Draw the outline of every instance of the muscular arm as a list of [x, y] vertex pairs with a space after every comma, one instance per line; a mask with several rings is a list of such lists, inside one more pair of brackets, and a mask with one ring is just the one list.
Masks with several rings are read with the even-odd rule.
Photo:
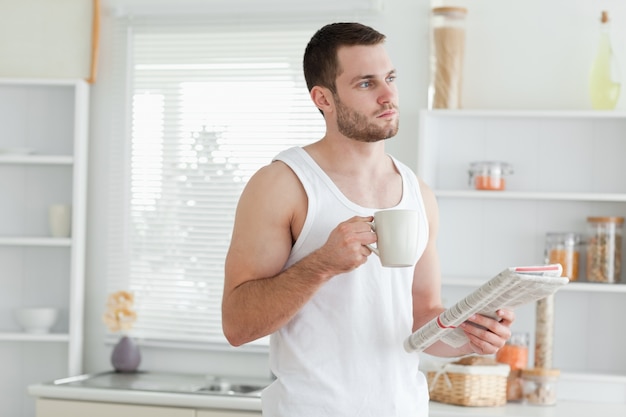
[[[414, 318], [413, 331], [425, 324], [444, 310], [441, 300], [441, 270], [436, 245], [439, 223], [437, 202], [433, 192], [426, 184], [420, 183], [423, 198], [429, 223], [429, 238], [426, 249], [415, 268], [413, 287], [413, 314]], [[445, 357], [459, 356], [473, 353], [484, 354], [495, 353], [510, 338], [510, 326], [514, 319], [513, 312], [506, 310], [498, 311], [500, 321], [478, 315], [472, 317], [470, 321], [482, 327], [478, 327], [466, 322], [462, 326], [470, 342], [458, 348], [453, 348], [442, 342], [436, 342], [425, 351], [430, 354]]]
[[225, 279], [222, 306], [222, 323], [225, 336], [231, 344], [237, 346], [270, 334], [288, 322], [325, 282], [340, 273], [349, 271], [364, 263], [371, 252], [363, 244], [375, 242], [375, 235], [367, 223], [371, 218], [355, 217], [339, 224], [331, 233], [326, 243], [320, 248], [283, 271], [293, 243], [299, 234], [307, 212], [307, 196], [295, 174], [283, 162], [275, 162], [261, 170], [251, 178], [239, 201], [231, 242], [225, 265]]

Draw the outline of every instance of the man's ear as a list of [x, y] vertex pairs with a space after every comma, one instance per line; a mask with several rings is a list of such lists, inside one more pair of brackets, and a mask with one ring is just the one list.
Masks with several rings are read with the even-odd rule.
[[328, 113], [333, 111], [334, 106], [334, 102], [332, 92], [327, 88], [322, 87], [318, 86], [314, 86], [310, 92], [310, 95], [313, 102], [323, 113]]

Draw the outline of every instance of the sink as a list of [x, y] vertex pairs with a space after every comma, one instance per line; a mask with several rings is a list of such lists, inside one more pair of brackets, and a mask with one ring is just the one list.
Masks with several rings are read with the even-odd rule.
[[227, 382], [222, 382], [218, 383], [213, 383], [203, 387], [198, 388], [195, 392], [198, 393], [214, 394], [229, 395], [243, 395], [260, 396], [261, 391], [266, 387], [262, 385], [250, 384], [234, 384]]
[[271, 382], [265, 380], [182, 374], [144, 372], [140, 372], [129, 374], [110, 372], [77, 376], [53, 381], [52, 384], [59, 386], [70, 386], [88, 388], [115, 389], [142, 391], [180, 393], [198, 395], [202, 394], [209, 395], [261, 397], [261, 391]]

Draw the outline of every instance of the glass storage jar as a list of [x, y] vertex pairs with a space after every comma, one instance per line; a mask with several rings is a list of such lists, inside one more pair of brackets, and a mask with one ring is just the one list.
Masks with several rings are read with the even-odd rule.
[[460, 7], [437, 7], [432, 9], [431, 52], [430, 56], [431, 66], [431, 84], [429, 90], [429, 109], [457, 109], [461, 108], [462, 78], [463, 63], [465, 44], [465, 17], [468, 9]]
[[560, 264], [563, 269], [562, 276], [569, 278], [570, 281], [577, 281], [579, 277], [580, 251], [581, 235], [573, 232], [551, 232], [546, 234], [545, 251], [545, 262], [548, 264]]
[[552, 405], [556, 404], [557, 398], [557, 385], [560, 372], [558, 369], [534, 368], [522, 370], [523, 394], [525, 403], [536, 405]]
[[472, 186], [477, 190], [504, 190], [506, 185], [504, 176], [509, 175], [513, 173], [513, 169], [508, 163], [496, 161], [483, 161], [481, 162], [473, 162], [470, 164], [469, 177], [470, 186]]
[[514, 332], [504, 346], [497, 351], [496, 356], [496, 362], [501, 363], [508, 364], [511, 369], [507, 378], [507, 401], [521, 401], [523, 398], [523, 387], [521, 377], [521, 373], [523, 369], [527, 368], [529, 355], [529, 334], [522, 332]]
[[624, 221], [624, 217], [587, 217], [588, 228], [587, 253], [587, 282], [619, 283], [621, 280], [622, 229]]
[[513, 332], [511, 336], [504, 346], [496, 353], [496, 361], [500, 363], [504, 363], [509, 365], [511, 370], [524, 369], [528, 367], [529, 345], [529, 334], [524, 332]]

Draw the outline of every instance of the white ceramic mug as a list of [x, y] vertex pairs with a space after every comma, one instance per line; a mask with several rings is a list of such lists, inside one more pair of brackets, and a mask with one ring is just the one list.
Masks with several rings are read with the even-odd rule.
[[51, 235], [54, 237], [66, 238], [70, 236], [71, 232], [71, 205], [55, 204], [49, 207], [48, 214], [49, 226]]
[[417, 255], [419, 220], [418, 211], [414, 210], [400, 209], [388, 209], [374, 213], [374, 221], [371, 223], [372, 229], [377, 235], [377, 241], [376, 246], [367, 245], [380, 259], [382, 265], [388, 267], [404, 267], [413, 266], [417, 260]]

